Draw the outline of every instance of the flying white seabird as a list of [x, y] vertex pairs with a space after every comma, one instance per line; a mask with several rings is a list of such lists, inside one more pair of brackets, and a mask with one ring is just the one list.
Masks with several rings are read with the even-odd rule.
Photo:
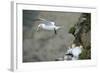
[[46, 20], [41, 18], [38, 18], [42, 21], [44, 21], [38, 25], [37, 30], [37, 32], [40, 28], [46, 30], [53, 30], [55, 34], [57, 34], [57, 30], [61, 28], [60, 26], [56, 26], [55, 23], [56, 22]]

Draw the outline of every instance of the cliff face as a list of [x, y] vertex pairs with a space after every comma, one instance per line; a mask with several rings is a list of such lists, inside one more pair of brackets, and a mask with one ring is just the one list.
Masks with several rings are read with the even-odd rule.
[[82, 13], [79, 19], [78, 23], [76, 23], [69, 31], [70, 34], [71, 32], [72, 36], [73, 34], [75, 38], [73, 42], [74, 43], [78, 45], [80, 44], [83, 45], [83, 49], [84, 47], [82, 54], [80, 55], [80, 59], [90, 59], [91, 57], [91, 14], [89, 13]]

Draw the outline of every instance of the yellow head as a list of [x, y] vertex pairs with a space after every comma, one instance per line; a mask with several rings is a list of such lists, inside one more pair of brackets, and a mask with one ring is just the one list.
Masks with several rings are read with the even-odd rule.
[[77, 46], [74, 44], [72, 44], [72, 48], [75, 48]]

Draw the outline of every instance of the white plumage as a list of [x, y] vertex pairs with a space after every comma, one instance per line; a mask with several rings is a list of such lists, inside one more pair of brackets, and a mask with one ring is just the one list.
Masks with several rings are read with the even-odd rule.
[[57, 34], [57, 30], [61, 28], [60, 26], [56, 26], [55, 23], [56, 22], [46, 20], [44, 19], [39, 19], [43, 21], [43, 22], [38, 25], [37, 32], [41, 27], [41, 29], [48, 30], [53, 30], [55, 34]]
[[75, 48], [75, 44], [73, 47], [73, 44], [71, 49], [70, 47], [66, 53], [67, 54], [72, 54], [73, 55], [72, 60], [78, 60], [79, 58], [79, 56], [82, 52], [82, 48], [84, 47], [80, 46], [76, 46]]

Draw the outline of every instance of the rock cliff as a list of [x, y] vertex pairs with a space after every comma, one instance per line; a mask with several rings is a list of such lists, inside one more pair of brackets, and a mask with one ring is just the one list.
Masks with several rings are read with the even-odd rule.
[[78, 45], [80, 44], [83, 45], [83, 49], [84, 47], [82, 54], [80, 55], [80, 59], [91, 59], [91, 14], [89, 13], [82, 13], [80, 17], [78, 22], [72, 27], [70, 28], [69, 33], [71, 33], [75, 38], [73, 42], [74, 43]]

